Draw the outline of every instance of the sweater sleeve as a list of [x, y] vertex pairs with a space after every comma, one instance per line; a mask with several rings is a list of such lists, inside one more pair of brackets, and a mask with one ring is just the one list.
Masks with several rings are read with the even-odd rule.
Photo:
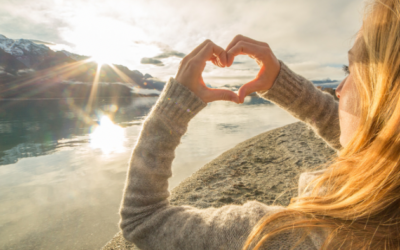
[[272, 87], [268, 91], [256, 92], [259, 96], [274, 103], [287, 111], [296, 118], [302, 121], [308, 125], [323, 139], [327, 142], [330, 147], [338, 151], [342, 148], [339, 140], [340, 136], [340, 130], [338, 108], [338, 102], [329, 94], [323, 92], [315, 87], [313, 83], [301, 76], [296, 74], [292, 71], [280, 60], [281, 69], [279, 74]]
[[[198, 209], [190, 206], [171, 206], [169, 202], [168, 179], [172, 176], [171, 165], [174, 158], [174, 152], [187, 128], [190, 119], [207, 105], [195, 95], [195, 94], [182, 85], [171, 78], [144, 123], [130, 161], [120, 213], [121, 217], [120, 224], [124, 238], [134, 243], [142, 250], [195, 249], [219, 250], [226, 249], [232, 250], [241, 249], [251, 230], [264, 215], [276, 213], [285, 209], [279, 206], [269, 206], [256, 201], [250, 201], [243, 205], [229, 205], [219, 208]], [[300, 237], [286, 236], [269, 243], [274, 247], [268, 249], [280, 249], [280, 247], [295, 244]], [[316, 249], [310, 241], [305, 241], [306, 249]]]

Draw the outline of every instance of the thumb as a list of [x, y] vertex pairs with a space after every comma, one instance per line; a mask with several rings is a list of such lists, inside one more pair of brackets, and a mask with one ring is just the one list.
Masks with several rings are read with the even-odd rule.
[[256, 79], [253, 80], [245, 84], [239, 89], [238, 94], [240, 103], [243, 103], [246, 96], [256, 91], [257, 91], [258, 80]]
[[219, 100], [230, 101], [237, 103], [239, 103], [239, 96], [235, 93], [233, 91], [221, 89], [210, 89], [209, 95], [208, 99], [210, 99], [210, 102]]

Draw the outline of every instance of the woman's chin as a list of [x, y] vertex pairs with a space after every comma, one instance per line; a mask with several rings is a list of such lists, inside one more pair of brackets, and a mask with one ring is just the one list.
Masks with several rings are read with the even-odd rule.
[[344, 138], [341, 133], [340, 137], [340, 141], [339, 139], [341, 145], [343, 146], [341, 147], [345, 147], [346, 143], [344, 140]]

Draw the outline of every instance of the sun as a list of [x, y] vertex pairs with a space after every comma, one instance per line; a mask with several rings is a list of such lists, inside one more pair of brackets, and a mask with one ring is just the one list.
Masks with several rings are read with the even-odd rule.
[[70, 19], [69, 27], [61, 30], [60, 36], [69, 44], [73, 47], [73, 52], [77, 54], [89, 56], [90, 60], [102, 65], [106, 64], [123, 65], [131, 67], [139, 67], [144, 66], [140, 63], [142, 58], [155, 56], [161, 53], [160, 47], [154, 43], [152, 36], [148, 34], [149, 27], [128, 22], [113, 16], [105, 15], [102, 13], [98, 13], [90, 9], [80, 8], [74, 17]]
[[99, 66], [105, 65], [109, 65], [113, 64], [113, 60], [112, 58], [107, 56], [108, 55], [95, 55], [90, 58], [90, 61], [96, 62]]
[[62, 36], [70, 43], [74, 45], [75, 50], [77, 53], [87, 55], [91, 57], [91, 61], [95, 61], [99, 64], [121, 64], [124, 58], [128, 56], [129, 53], [127, 52], [132, 45], [134, 40], [142, 38], [136, 30], [127, 24], [116, 19], [88, 14], [89, 15], [82, 18], [78, 18], [79, 21], [76, 20], [72, 27], [65, 31]]

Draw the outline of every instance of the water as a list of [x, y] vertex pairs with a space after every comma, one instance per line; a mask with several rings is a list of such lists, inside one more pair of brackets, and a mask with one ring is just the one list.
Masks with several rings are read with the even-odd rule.
[[[77, 100], [0, 101], [0, 249], [99, 249], [118, 232], [119, 208], [129, 157], [140, 131], [142, 122], [158, 97], [142, 97], [133, 99], [106, 99], [98, 101], [90, 110], [85, 107], [85, 102]], [[173, 167], [173, 175], [169, 182], [170, 190], [205, 164], [217, 156], [240, 142], [263, 132], [297, 121], [287, 113], [276, 106], [256, 97], [246, 97], [245, 103], [240, 105], [228, 102], [212, 102], [190, 122], [188, 132], [182, 137], [182, 142], [177, 149]]]

